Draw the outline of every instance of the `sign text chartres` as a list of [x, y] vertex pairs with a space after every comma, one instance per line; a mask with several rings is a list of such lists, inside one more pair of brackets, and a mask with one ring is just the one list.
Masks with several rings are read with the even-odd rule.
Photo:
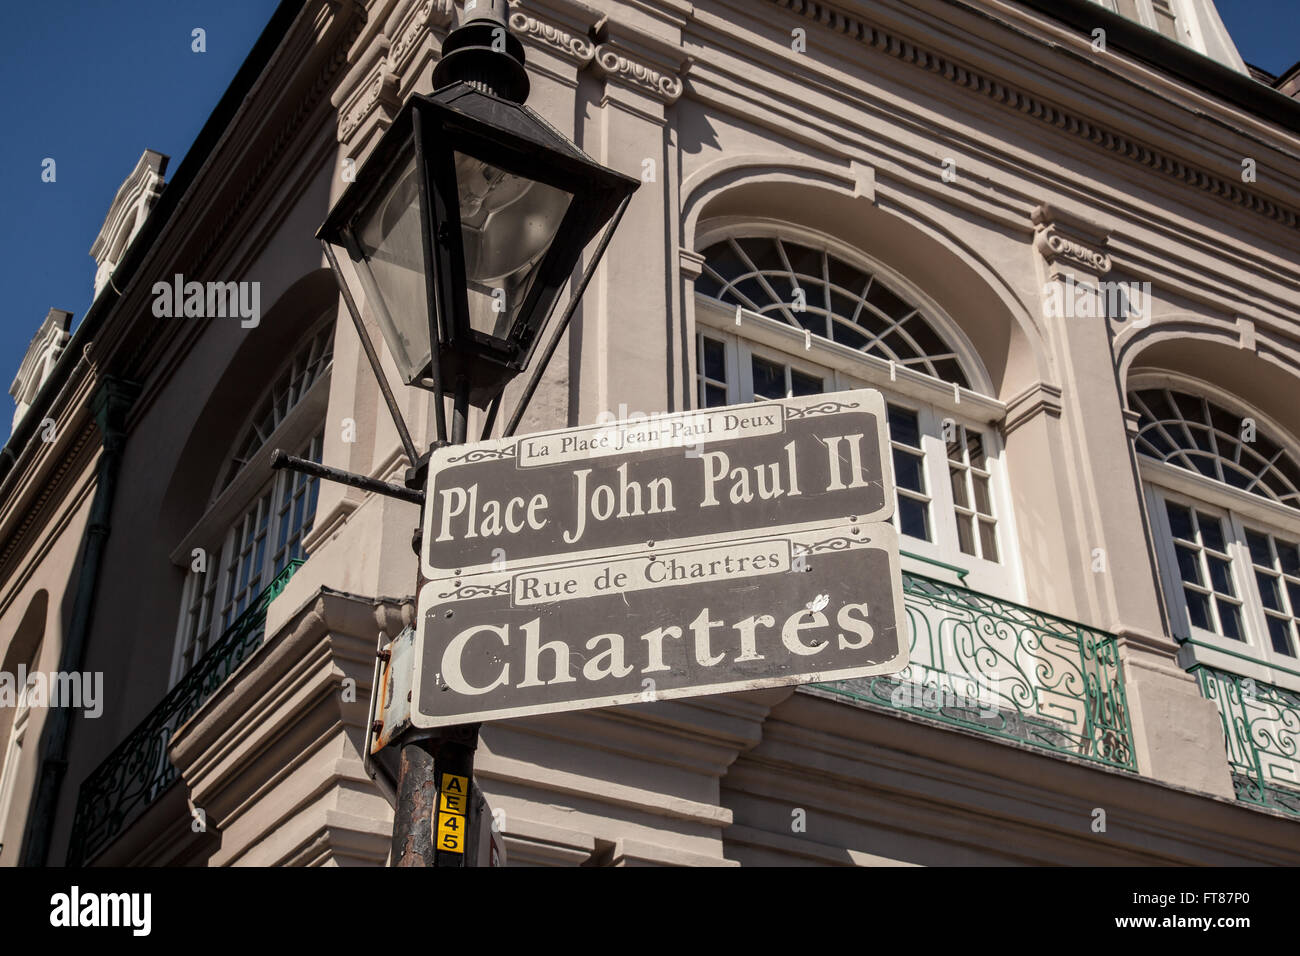
[[907, 665], [907, 644], [896, 532], [887, 521], [895, 503], [883, 401], [877, 391], [860, 390], [560, 431], [439, 450], [431, 461], [422, 554], [426, 585], [421, 590], [411, 720], [419, 728], [527, 715], [892, 673]]

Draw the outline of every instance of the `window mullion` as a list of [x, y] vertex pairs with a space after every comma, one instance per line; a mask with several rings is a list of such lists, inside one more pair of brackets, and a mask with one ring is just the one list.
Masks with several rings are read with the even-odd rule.
[[935, 411], [926, 405], [917, 410], [921, 433], [921, 443], [924, 454], [923, 466], [928, 482], [933, 525], [933, 538], [943, 560], [962, 566], [971, 556], [964, 554], [958, 545], [958, 532], [948, 470], [946, 446], [942, 438], [942, 421]]
[[1207, 595], [1208, 607], [1215, 633], [1227, 639], [1219, 608], [1219, 594], [1214, 584], [1209, 558], [1209, 551], [1204, 540], [1204, 534], [1201, 527], [1201, 515], [1198, 508], [1191, 508], [1192, 520], [1196, 535], [1197, 557]]
[[737, 350], [738, 376], [737, 380], [741, 396], [745, 396], [744, 401], [754, 401], [754, 393], [752, 359], [752, 350], [743, 343], [738, 343]]
[[216, 598], [214, 604], [214, 611], [209, 627], [209, 636], [214, 641], [224, 629], [223, 619], [225, 606], [233, 597], [230, 588], [230, 575], [228, 571], [228, 562], [238, 562], [238, 530], [243, 520], [242, 515], [238, 522], [227, 530], [225, 541], [221, 549], [220, 559], [217, 568], [218, 577]]
[[1227, 512], [1226, 519], [1231, 538], [1227, 543], [1227, 550], [1232, 561], [1233, 579], [1237, 586], [1242, 605], [1242, 613], [1245, 642], [1248, 646], [1266, 648], [1270, 646], [1262, 601], [1255, 575], [1254, 565], [1245, 536], [1244, 527], [1235, 513]]
[[1181, 580], [1172, 531], [1166, 509], [1166, 497], [1149, 484], [1146, 488], [1149, 512], [1152, 517], [1157, 538], [1157, 560], [1163, 571], [1161, 579], [1170, 611], [1172, 630], [1185, 636], [1190, 636], [1192, 627]]
[[739, 354], [740, 350], [736, 336], [729, 334], [724, 337], [726, 351], [727, 397], [728, 404], [741, 404], [743, 394], [740, 373], [741, 362]]
[[[292, 497], [293, 490], [291, 482], [294, 473], [286, 469], [279, 472], [272, 484], [270, 499], [268, 507], [264, 557], [262, 568], [262, 576], [252, 594], [259, 594], [274, 578], [275, 557], [280, 546], [279, 535], [279, 511], [284, 495], [286, 482], [290, 483], [288, 489], [290, 495], [289, 510], [291, 516], [294, 504]], [[286, 529], [286, 533], [292, 534], [291, 529]]]
[[203, 583], [202, 577], [192, 569], [187, 572], [182, 590], [181, 613], [174, 642], [173, 657], [170, 670], [173, 685], [180, 679], [187, 640], [192, 639], [197, 642], [199, 635], [198, 627], [199, 621], [195, 619], [195, 630], [193, 635], [189, 634], [193, 596], [195, 589], [200, 590], [200, 601]]

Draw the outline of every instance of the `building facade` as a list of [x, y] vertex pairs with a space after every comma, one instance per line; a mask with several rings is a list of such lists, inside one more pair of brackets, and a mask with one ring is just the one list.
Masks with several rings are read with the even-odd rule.
[[[1300, 860], [1300, 110], [1295, 83], [1246, 66], [1209, 0], [518, 0], [509, 21], [525, 46], [534, 108], [596, 159], [642, 182], [520, 430], [870, 386], [887, 399], [912, 654], [908, 670], [890, 677], [503, 721], [483, 727], [475, 769], [514, 865], [1298, 864]], [[274, 449], [399, 483], [407, 461], [313, 233], [409, 94], [428, 91], [442, 40], [462, 16], [453, 0], [285, 0], [190, 152], [165, 183], [167, 158], [147, 151], [113, 203], [96, 247], [95, 299], [69, 339], [67, 313], [51, 311], [18, 375], [14, 431], [0, 456], [0, 671], [102, 675], [102, 710], [49, 705], [55, 677], [14, 687], [0, 714], [0, 864], [384, 865], [393, 811], [361, 763], [375, 646], [413, 621], [415, 505], [269, 468]], [[164, 313], [156, 283], [239, 283], [250, 309], [219, 318]], [[428, 393], [396, 389], [422, 447], [434, 428]]]

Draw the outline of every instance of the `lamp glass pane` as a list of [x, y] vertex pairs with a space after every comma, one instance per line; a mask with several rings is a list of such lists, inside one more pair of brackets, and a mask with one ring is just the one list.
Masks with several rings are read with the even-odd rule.
[[354, 232], [364, 259], [355, 264], [369, 302], [404, 381], [409, 384], [430, 363], [431, 353], [429, 311], [421, 230], [422, 214], [416, 170], [416, 159], [413, 151], [388, 186], [380, 190], [358, 220]]
[[463, 240], [470, 329], [499, 340], [506, 340], [536, 277], [541, 262], [554, 240], [573, 197], [571, 193], [506, 171], [468, 155], [457, 152], [455, 162]]

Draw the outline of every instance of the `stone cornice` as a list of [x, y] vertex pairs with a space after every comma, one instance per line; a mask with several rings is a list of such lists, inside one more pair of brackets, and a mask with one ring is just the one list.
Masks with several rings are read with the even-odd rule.
[[1067, 110], [992, 76], [959, 63], [865, 21], [860, 16], [848, 14], [821, 0], [766, 0], [898, 60], [926, 70], [995, 103], [1053, 127], [1063, 133], [1238, 206], [1291, 229], [1300, 229], [1300, 211], [1282, 205], [1229, 179], [1200, 168], [1077, 113]]
[[1180, 646], [1176, 640], [1164, 634], [1128, 627], [1118, 627], [1115, 632], [1121, 656], [1127, 667], [1140, 667], [1155, 671], [1180, 681], [1195, 683], [1195, 679], [1177, 664], [1177, 658]]
[[1110, 236], [1110, 230], [1081, 216], [1048, 204], [1042, 204], [1031, 214], [1035, 229], [1035, 247], [1050, 267], [1055, 269], [1065, 265], [1078, 266], [1098, 276], [1108, 273], [1111, 268], [1111, 259], [1105, 248]]

